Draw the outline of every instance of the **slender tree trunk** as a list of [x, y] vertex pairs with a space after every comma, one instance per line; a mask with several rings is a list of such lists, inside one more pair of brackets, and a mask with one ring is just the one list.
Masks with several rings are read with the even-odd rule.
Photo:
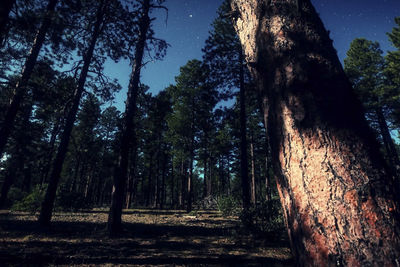
[[126, 184], [129, 153], [129, 151], [132, 139], [132, 132], [134, 128], [134, 117], [137, 107], [137, 100], [139, 88], [140, 76], [144, 51], [146, 45], [147, 35], [150, 25], [149, 10], [150, 12], [150, 0], [144, 0], [142, 4], [142, 9], [139, 24], [139, 35], [135, 50], [135, 58], [133, 63], [132, 72], [128, 88], [128, 92], [125, 115], [125, 119], [121, 135], [121, 139], [118, 158], [118, 163], [115, 170], [111, 206], [108, 219], [108, 230], [111, 235], [118, 233], [122, 230], [122, 223], [121, 219], [124, 194], [124, 188]]
[[379, 146], [365, 120], [362, 109], [348, 81], [329, 37], [310, 0], [302, 0], [299, 11], [296, 7], [297, 0], [273, 0], [267, 5], [266, 1], [252, 0], [233, 0], [232, 7], [239, 14], [235, 19], [234, 23], [244, 49], [249, 68], [267, 101], [265, 112], [268, 117], [268, 125], [274, 170], [277, 177], [277, 183], [292, 248], [299, 266], [399, 266], [400, 253], [399, 204], [396, 200], [393, 180], [388, 174], [383, 158], [379, 152]]
[[58, 0], [49, 0], [47, 8], [47, 12], [39, 29], [37, 33], [28, 57], [23, 68], [21, 76], [14, 90], [14, 94], [12, 98], [0, 130], [0, 158], [3, 153], [10, 134], [14, 125], [15, 120], [17, 113], [20, 108], [22, 100], [26, 93], [26, 87], [32, 73], [38, 57], [40, 51], [45, 39], [46, 34], [51, 24], [52, 18], [53, 13]]
[[242, 194], [243, 208], [247, 210], [250, 205], [250, 191], [248, 173], [248, 167], [247, 146], [247, 142], [246, 133], [247, 129], [246, 124], [247, 119], [246, 116], [246, 106], [245, 87], [244, 80], [243, 53], [244, 52], [240, 51], [240, 58], [239, 56], [240, 64], [240, 95], [239, 99], [240, 101], [240, 167], [242, 190]]
[[15, 167], [11, 167], [7, 172], [4, 178], [4, 182], [3, 182], [1, 190], [0, 203], [0, 210], [2, 207], [3, 209], [5, 205], [7, 200], [7, 196], [10, 189], [15, 178], [16, 174], [16, 169]]
[[16, 1], [17, 0], [3, 0], [3, 2], [0, 6], [0, 47], [2, 47], [6, 38], [8, 31], [9, 14]]
[[40, 185], [42, 185], [47, 182], [49, 173], [50, 172], [52, 157], [53, 159], [55, 145], [56, 139], [59, 131], [60, 123], [58, 120], [54, 126], [53, 125], [53, 130], [51, 131], [51, 135], [49, 145], [50, 148], [48, 152], [45, 160], [43, 174], [42, 172], [41, 178]]
[[255, 205], [256, 203], [256, 187], [255, 170], [255, 166], [254, 147], [254, 143], [253, 136], [251, 136], [250, 148], [251, 164], [251, 204]]
[[175, 198], [175, 193], [174, 195], [175, 189], [174, 191], [175, 183], [175, 174], [174, 159], [172, 155], [171, 162], [171, 183], [170, 181], [171, 189], [171, 207], [175, 207], [176, 205], [177, 198]]
[[193, 163], [194, 153], [191, 151], [189, 166], [188, 178], [187, 183], [187, 196], [186, 194], [187, 200], [187, 206], [186, 208], [187, 212], [191, 212], [192, 210], [193, 191]]
[[204, 160], [204, 179], [203, 183], [204, 181], [203, 188], [203, 198], [210, 196], [208, 194], [208, 189], [207, 191], [208, 186], [207, 173], [207, 157], [205, 157]]
[[152, 187], [153, 187], [152, 183], [153, 165], [153, 155], [151, 155], [150, 158], [149, 170], [148, 180], [148, 184], [146, 192], [146, 205], [148, 208], [151, 204], [152, 196]]
[[207, 195], [210, 196], [212, 195], [212, 166], [213, 168], [211, 157], [209, 160], [209, 173], [208, 177], [207, 190]]
[[399, 177], [398, 168], [400, 168], [400, 164], [399, 157], [397, 152], [396, 147], [391, 137], [390, 133], [385, 117], [383, 113], [382, 108], [378, 108], [376, 109], [376, 113], [378, 120], [378, 122], [383, 141], [386, 149], [393, 173], [398, 179]]
[[40, 225], [47, 226], [50, 224], [54, 202], [59, 181], [64, 161], [67, 151], [73, 126], [75, 121], [81, 98], [83, 93], [86, 80], [96, 44], [100, 33], [103, 22], [104, 10], [105, 5], [103, 0], [101, 0], [99, 6], [96, 21], [88, 48], [83, 59], [84, 63], [78, 81], [77, 86], [74, 92], [73, 100], [71, 108], [67, 115], [63, 133], [62, 131], [60, 142], [55, 159], [53, 163], [52, 171], [42, 207], [39, 218]]
[[128, 182], [128, 186], [126, 200], [126, 204], [125, 208], [128, 209], [131, 207], [134, 191], [134, 190], [136, 187], [134, 186], [137, 180], [136, 176], [135, 178], [136, 170], [136, 165], [137, 151], [136, 138], [136, 134], [134, 134], [133, 147], [133, 152], [130, 163], [130, 169]]
[[178, 188], [178, 200], [179, 208], [182, 208], [183, 206], [183, 200], [184, 182], [184, 161], [182, 157], [181, 161], [180, 178], [180, 188]]
[[160, 206], [160, 209], [163, 209], [164, 207], [166, 195], [166, 188], [165, 184], [166, 176], [167, 160], [167, 156], [165, 152], [163, 152], [162, 171], [161, 188]]

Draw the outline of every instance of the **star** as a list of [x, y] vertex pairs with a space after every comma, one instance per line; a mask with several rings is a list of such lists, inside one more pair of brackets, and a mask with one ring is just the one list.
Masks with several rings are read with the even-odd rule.
[[192, 18], [193, 16], [194, 15], [190, 14], [189, 17]]

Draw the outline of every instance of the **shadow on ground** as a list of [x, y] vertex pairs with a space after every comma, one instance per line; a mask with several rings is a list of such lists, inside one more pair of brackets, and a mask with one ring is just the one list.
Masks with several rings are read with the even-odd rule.
[[55, 213], [51, 228], [45, 231], [39, 228], [33, 215], [22, 213], [0, 214], [0, 265], [45, 265], [49, 264], [64, 265], [167, 265], [190, 266], [292, 266], [293, 262], [286, 241], [265, 241], [241, 234], [235, 219], [220, 218], [215, 212], [200, 213], [196, 216], [185, 216], [183, 212], [151, 211], [127, 211], [123, 217], [125, 229], [124, 233], [118, 238], [109, 238], [106, 234], [105, 230], [107, 216], [106, 212], [62, 213]]

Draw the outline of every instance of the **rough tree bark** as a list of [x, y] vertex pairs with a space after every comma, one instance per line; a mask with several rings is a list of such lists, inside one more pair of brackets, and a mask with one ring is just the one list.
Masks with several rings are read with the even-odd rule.
[[142, 3], [142, 7], [139, 24], [139, 35], [135, 50], [135, 56], [132, 68], [132, 71], [128, 88], [128, 94], [127, 98], [123, 129], [121, 131], [121, 138], [117, 165], [115, 169], [114, 178], [114, 184], [112, 192], [112, 198], [107, 227], [110, 235], [116, 234], [122, 230], [122, 222], [121, 218], [124, 199], [124, 194], [126, 183], [128, 166], [129, 152], [132, 139], [132, 132], [134, 128], [134, 116], [136, 112], [137, 101], [142, 63], [144, 51], [146, 45], [147, 35], [150, 25], [149, 10], [150, 12], [150, 0], [144, 0]]
[[261, 92], [267, 99], [264, 112], [268, 117], [268, 125], [274, 170], [293, 252], [300, 266], [400, 266], [399, 213], [392, 179], [379, 152], [379, 147], [364, 118], [362, 110], [344, 73], [328, 34], [310, 1], [303, 0], [297, 10], [297, 0], [233, 0], [234, 23], [244, 49], [250, 71], [259, 85]]
[[8, 108], [3, 122], [0, 131], [0, 156], [2, 155], [10, 134], [12, 130], [17, 113], [20, 109], [21, 103], [26, 93], [26, 87], [32, 73], [38, 57], [40, 51], [45, 39], [46, 34], [51, 24], [52, 20], [53, 13], [58, 0], [51, 0], [48, 2], [46, 14], [38, 31], [29, 54], [23, 68], [21, 76], [18, 82], [15, 87], [13, 96], [11, 100]]
[[71, 134], [78, 110], [81, 98], [83, 93], [86, 80], [96, 44], [102, 28], [104, 12], [107, 0], [101, 0], [99, 4], [99, 8], [96, 16], [96, 20], [88, 48], [83, 58], [83, 64], [76, 88], [75, 87], [71, 108], [68, 113], [65, 122], [64, 129], [61, 135], [60, 142], [58, 147], [56, 156], [54, 160], [52, 170], [49, 181], [44, 200], [42, 204], [40, 215], [38, 221], [41, 226], [48, 226], [50, 223], [57, 189], [65, 157], [67, 152]]

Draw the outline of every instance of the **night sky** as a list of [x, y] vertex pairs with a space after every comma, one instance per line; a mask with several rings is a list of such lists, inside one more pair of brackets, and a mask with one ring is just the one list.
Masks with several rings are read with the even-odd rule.
[[[179, 74], [179, 68], [189, 60], [194, 58], [201, 59], [202, 55], [201, 50], [211, 28], [211, 24], [216, 16], [216, 11], [223, 0], [167, 0], [165, 5], [169, 8], [168, 21], [166, 25], [166, 12], [161, 10], [152, 14], [158, 18], [154, 23], [154, 29], [157, 37], [166, 40], [170, 45], [165, 60], [147, 64], [143, 70], [141, 82], [150, 86], [150, 91], [154, 94], [175, 82], [173, 78]], [[393, 49], [388, 41], [386, 33], [392, 30], [394, 23], [394, 17], [400, 16], [400, 0], [312, 0], [326, 27], [330, 31], [341, 62], [345, 58], [350, 42], [354, 39], [360, 37], [379, 42], [384, 52]], [[121, 62], [116, 65], [110, 63], [106, 68], [107, 74], [118, 79], [124, 89], [117, 95], [116, 104], [119, 109], [124, 110], [123, 102], [126, 98], [126, 92], [130, 71], [129, 62]]]

